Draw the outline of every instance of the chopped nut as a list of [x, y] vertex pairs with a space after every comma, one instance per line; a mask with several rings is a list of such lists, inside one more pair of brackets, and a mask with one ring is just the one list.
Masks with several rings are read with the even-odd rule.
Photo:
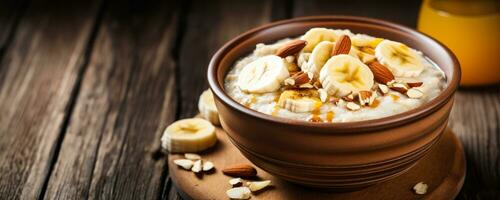
[[410, 88], [419, 87], [424, 84], [422, 83], [424, 82], [409, 82], [407, 83], [406, 83]]
[[420, 194], [421, 195], [426, 194], [428, 187], [428, 185], [422, 182], [420, 182], [416, 184], [413, 188], [413, 190], [414, 190], [416, 194]]
[[404, 94], [407, 92], [408, 88], [405, 84], [397, 82], [396, 82], [392, 84], [391, 84], [389, 88], [396, 91], [401, 93]]
[[322, 88], [322, 84], [318, 81], [315, 81], [313, 84], [313, 86], [317, 89], [318, 89]]
[[373, 96], [371, 91], [359, 91], [359, 96], [358, 94], [359, 101], [361, 105], [370, 105], [372, 101], [373, 103], [374, 98], [371, 97]]
[[311, 84], [309, 83], [306, 83], [302, 84], [298, 87], [301, 88], [307, 88], [308, 89], [313, 88], [315, 87]]
[[192, 160], [186, 159], [177, 159], [173, 161], [175, 164], [187, 170], [190, 170], [192, 167], [194, 163]]
[[203, 165], [202, 170], [205, 171], [209, 171], [213, 169], [214, 169], [214, 164], [212, 162], [208, 161], [204, 162], [203, 161]]
[[421, 98], [423, 96], [423, 92], [422, 92], [419, 90], [415, 88], [410, 88], [412, 89], [409, 89], [406, 93], [407, 96], [411, 98], [416, 99]]
[[295, 57], [290, 55], [290, 56], [285, 57], [286, 62], [291, 63], [293, 63], [295, 59]]
[[197, 154], [191, 153], [185, 153], [184, 156], [186, 159], [193, 160], [200, 160], [201, 158], [201, 156]]
[[262, 189], [263, 189], [271, 184], [271, 181], [269, 180], [265, 180], [267, 181], [259, 181], [247, 182], [247, 185], [250, 190], [251, 191], [253, 192], [258, 191]]
[[234, 178], [229, 180], [229, 184], [233, 186], [234, 187], [241, 186], [243, 182], [241, 178]]
[[342, 97], [343, 100], [349, 102], [353, 102], [354, 100], [354, 94], [353, 96], [352, 91], [349, 95]]
[[285, 79], [284, 81], [284, 85], [287, 86], [294, 86], [295, 84], [295, 80], [294, 79], [290, 77], [290, 78]]
[[357, 104], [353, 102], [348, 102], [346, 106], [349, 110], [354, 111], [359, 110], [361, 107]]
[[202, 168], [202, 160], [198, 160], [196, 161], [195, 161], [192, 168], [191, 167], [191, 171], [195, 172], [193, 173], [197, 173], [201, 172]]
[[320, 98], [320, 99], [322, 102], [326, 102], [328, 98], [328, 96], [327, 92], [323, 89], [318, 89], [319, 94]]
[[378, 84], [378, 88], [380, 92], [381, 93], [385, 95], [386, 94], [389, 92], [389, 87], [383, 84]]
[[247, 187], [237, 187], [230, 189], [226, 191], [227, 196], [232, 199], [249, 199], [251, 196], [251, 192], [249, 188]]

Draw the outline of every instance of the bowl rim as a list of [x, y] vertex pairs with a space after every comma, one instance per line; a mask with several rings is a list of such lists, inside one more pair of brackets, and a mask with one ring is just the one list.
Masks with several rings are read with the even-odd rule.
[[[460, 65], [456, 57], [448, 47], [428, 35], [411, 28], [401, 25], [383, 20], [364, 17], [339, 15], [324, 15], [320, 16], [314, 16], [300, 17], [268, 23], [249, 30], [241, 34], [227, 42], [212, 56], [207, 72], [207, 77], [210, 88], [213, 92], [215, 97], [228, 106], [239, 112], [250, 116], [256, 118], [270, 122], [278, 123], [290, 126], [325, 129], [325, 128], [342, 131], [356, 129], [356, 131], [365, 131], [393, 127], [403, 125], [429, 115], [443, 106], [452, 98], [459, 85], [461, 74]], [[299, 22], [316, 22], [326, 20], [333, 20], [345, 22], [355, 22], [387, 27], [402, 34], [407, 37], [410, 35], [414, 37], [423, 37], [430, 40], [445, 50], [449, 58], [453, 62], [452, 71], [452, 77], [446, 77], [449, 81], [445, 89], [438, 96], [418, 107], [401, 113], [380, 118], [359, 121], [330, 123], [319, 123], [268, 115], [246, 107], [236, 101], [227, 94], [217, 80], [218, 67], [225, 54], [240, 43], [246, 40], [259, 32], [272, 27]], [[421, 42], [422, 38], [417, 40]]]

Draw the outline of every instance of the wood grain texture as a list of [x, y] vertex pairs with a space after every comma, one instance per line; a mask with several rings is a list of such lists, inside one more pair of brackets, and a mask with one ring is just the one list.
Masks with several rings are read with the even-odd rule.
[[272, 2], [263, 0], [255, 1], [241, 1], [219, 0], [217, 1], [194, 1], [189, 4], [187, 12], [188, 13], [183, 34], [179, 57], [179, 74], [180, 80], [179, 85], [183, 87], [180, 91], [181, 97], [180, 118], [185, 118], [193, 116], [198, 112], [197, 105], [198, 98], [202, 91], [208, 88], [208, 84], [206, 80], [206, 71], [211, 57], [223, 44], [239, 34], [252, 28], [270, 21], [272, 15], [271, 8]]
[[5, 0], [0, 2], [0, 57], [2, 55], [9, 43], [10, 43], [15, 32], [16, 27], [21, 17], [25, 11], [25, 5], [27, 2], [23, 0], [17, 1], [19, 0]]
[[407, 0], [403, 1], [397, 0], [386, 0], [382, 1], [360, 0], [338, 1], [322, 0], [295, 0], [293, 8], [293, 17], [301, 16], [322, 15], [349, 15], [371, 17], [390, 21], [415, 28], [416, 25], [418, 13], [420, 9], [421, 0]]
[[500, 85], [481, 88], [473, 88], [461, 89], [456, 95], [455, 104], [450, 119], [449, 125], [462, 141], [466, 153], [467, 161], [467, 177], [463, 188], [458, 199], [500, 199], [500, 102]]
[[84, 53], [87, 46], [98, 5], [95, 1], [80, 2], [53, 1], [50, 5], [43, 2], [36, 1], [31, 3], [25, 15], [21, 20], [11, 45], [1, 61], [0, 74], [0, 193], [1, 199], [35, 199], [40, 196], [44, 184], [49, 174], [64, 121], [67, 115], [68, 103], [84, 59]]
[[128, 1], [117, 4], [110, 4], [104, 12], [103, 22], [99, 29], [89, 65], [83, 77], [81, 88], [66, 134], [62, 143], [61, 150], [44, 199], [155, 199], [159, 197], [162, 188], [162, 179], [166, 172], [166, 162], [160, 150], [160, 139], [163, 129], [175, 119], [176, 106], [175, 64], [172, 59], [171, 51], [173, 47], [177, 28], [177, 4], [173, 2]]

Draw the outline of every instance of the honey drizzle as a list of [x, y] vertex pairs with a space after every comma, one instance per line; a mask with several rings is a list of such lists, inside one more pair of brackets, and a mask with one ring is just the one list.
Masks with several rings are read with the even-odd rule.
[[378, 107], [378, 106], [380, 103], [381, 102], [377, 99], [376, 98], [370, 106], [370, 108], [374, 108]]
[[400, 100], [399, 99], [400, 97], [396, 95], [392, 94], [390, 94], [393, 100], [394, 101]]
[[334, 112], [332, 111], [328, 111], [326, 115], [326, 121], [328, 122], [332, 122], [332, 121], [334, 117]]

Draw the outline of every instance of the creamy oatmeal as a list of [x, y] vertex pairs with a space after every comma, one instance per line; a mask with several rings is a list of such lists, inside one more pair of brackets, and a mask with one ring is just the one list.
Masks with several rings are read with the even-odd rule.
[[437, 66], [420, 52], [411, 48], [400, 42], [359, 34], [352, 33], [348, 30], [340, 30], [321, 28], [313, 28], [300, 37], [283, 39], [272, 44], [258, 44], [252, 53], [236, 62], [225, 78], [225, 91], [233, 99], [251, 109], [274, 116], [316, 122], [344, 122], [357, 121], [384, 117], [407, 111], [417, 107], [439, 95], [446, 83], [444, 75]]

